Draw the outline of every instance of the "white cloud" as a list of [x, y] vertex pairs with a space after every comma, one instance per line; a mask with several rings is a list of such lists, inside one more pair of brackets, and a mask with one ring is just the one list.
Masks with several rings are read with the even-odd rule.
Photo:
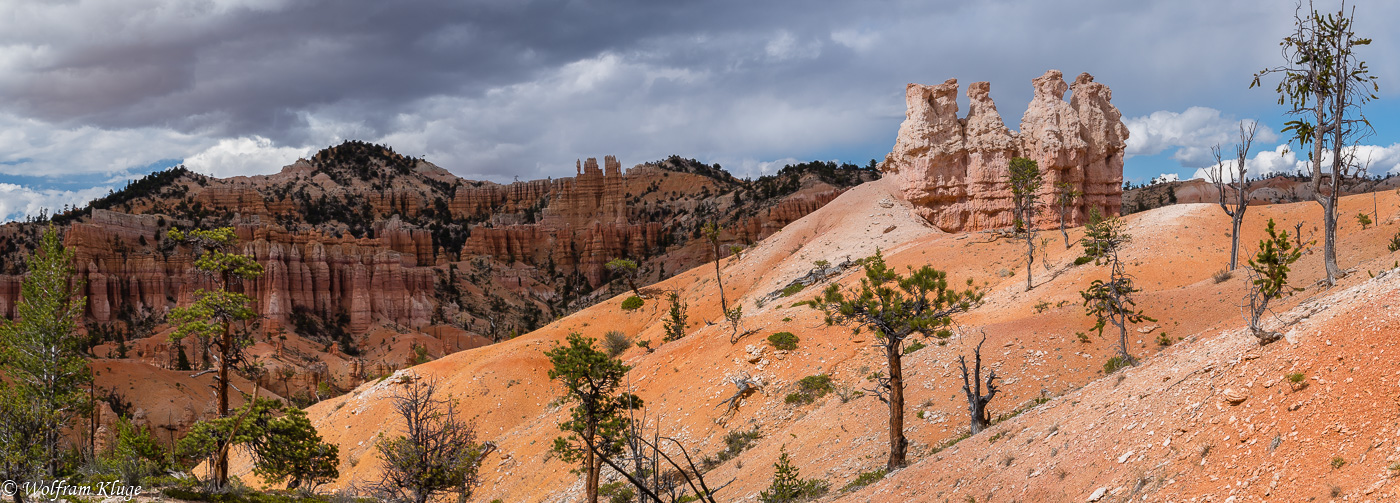
[[[1227, 150], [1238, 141], [1239, 127], [1244, 121], [1224, 118], [1219, 110], [1207, 107], [1193, 106], [1180, 113], [1165, 110], [1154, 112], [1146, 116], [1130, 118], [1124, 121], [1130, 132], [1126, 153], [1130, 157], [1136, 155], [1156, 155], [1170, 149], [1176, 149], [1171, 157], [1187, 167], [1201, 167], [1216, 163], [1210, 147], [1220, 145]], [[1263, 143], [1277, 141], [1277, 135], [1262, 123], [1258, 127], [1254, 142]]]
[[785, 166], [798, 164], [804, 162], [795, 158], [789, 157], [768, 161], [761, 161], [753, 159], [745, 159], [739, 162], [738, 169], [726, 167], [732, 173], [737, 177], [743, 178], [748, 177], [754, 178], [775, 173]]
[[1175, 173], [1163, 173], [1154, 178], [1148, 183], [1151, 185], [1179, 181], [1179, 175]]
[[0, 164], [0, 174], [31, 176], [63, 176], [79, 174], [112, 174], [170, 159], [176, 160], [215, 143], [212, 139], [180, 133], [164, 128], [147, 127], [141, 128], [105, 129], [92, 126], [64, 127], [36, 119], [22, 118], [12, 114], [0, 113]]
[[849, 29], [833, 31], [830, 36], [832, 41], [858, 52], [864, 52], [868, 51], [874, 47], [878, 40], [878, 33], [869, 31]]
[[44, 209], [50, 216], [65, 205], [81, 206], [94, 199], [107, 193], [112, 188], [106, 186], [89, 188], [77, 191], [35, 190], [14, 184], [0, 182], [0, 222], [23, 218], [27, 216], [36, 216]]
[[[1288, 144], [1279, 144], [1272, 150], [1260, 151], [1246, 163], [1248, 177], [1253, 178], [1278, 173], [1311, 173], [1311, 166], [1305, 156], [1301, 158]], [[1383, 175], [1387, 173], [1400, 174], [1400, 142], [1389, 146], [1363, 145], [1353, 147], [1355, 155], [1355, 162], [1367, 170], [1371, 175]], [[1233, 181], [1236, 161], [1226, 159], [1224, 163], [1225, 179]], [[1331, 151], [1325, 149], [1321, 157], [1325, 172], [1329, 170], [1332, 157]], [[1210, 166], [1196, 169], [1192, 177], [1198, 179], [1208, 179], [1207, 172]]]
[[184, 164], [194, 171], [218, 177], [244, 176], [273, 173], [300, 158], [310, 157], [312, 149], [304, 147], [276, 147], [270, 139], [256, 136], [221, 140], [216, 144], [196, 154], [185, 159]]
[[794, 59], [810, 59], [819, 56], [821, 51], [821, 41], [813, 40], [806, 42], [801, 41], [790, 32], [785, 30], [780, 32], [767, 43], [764, 50], [769, 59], [779, 61]]

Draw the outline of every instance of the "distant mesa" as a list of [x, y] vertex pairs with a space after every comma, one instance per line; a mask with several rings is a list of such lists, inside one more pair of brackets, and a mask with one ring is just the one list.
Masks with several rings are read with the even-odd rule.
[[[1084, 195], [1076, 202], [1069, 224], [1081, 225], [1093, 206], [1109, 216], [1120, 212], [1124, 155], [1128, 132], [1119, 112], [1110, 102], [1111, 91], [1087, 73], [1082, 73], [1068, 86], [1059, 70], [1050, 70], [1032, 81], [1034, 96], [1022, 119], [1020, 132], [1008, 130], [989, 95], [990, 83], [977, 81], [968, 87], [969, 111], [965, 118], [959, 118], [956, 96], [959, 87], [955, 78], [933, 86], [909, 83], [906, 90], [907, 112], [893, 149], [882, 164], [883, 171], [895, 173], [902, 192], [924, 218], [946, 232], [973, 231], [1011, 226], [1013, 205], [1007, 180], [1009, 160], [1017, 156], [1035, 159], [1046, 179], [1039, 200], [1050, 201], [1057, 183], [1067, 182]], [[1035, 220], [1036, 226], [1058, 225], [1058, 211], [1044, 204]], [[1064, 100], [1065, 90], [1073, 90], [1069, 103]]]

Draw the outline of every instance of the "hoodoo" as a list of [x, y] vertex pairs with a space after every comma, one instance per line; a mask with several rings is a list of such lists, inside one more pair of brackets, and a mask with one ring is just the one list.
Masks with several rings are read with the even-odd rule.
[[[968, 87], [969, 111], [965, 118], [959, 118], [956, 97], [959, 87], [955, 78], [933, 86], [909, 84], [906, 90], [907, 113], [892, 151], [886, 158], [882, 169], [895, 174], [906, 198], [915, 205], [917, 213], [946, 232], [970, 231], [1011, 226], [1013, 220], [1011, 194], [1008, 182], [1008, 163], [1015, 156], [1035, 159], [1046, 178], [1039, 200], [1049, 202], [1058, 183], [1067, 183], [1084, 195], [1076, 201], [1068, 223], [1080, 226], [1093, 206], [1108, 216], [1120, 213], [1123, 165], [1128, 130], [1121, 120], [1121, 114], [1110, 102], [1111, 90], [1086, 73], [1081, 74], [1068, 86], [1059, 70], [1051, 70], [1032, 80], [1035, 95], [1022, 118], [1020, 133], [1008, 130], [989, 95], [990, 83], [977, 82]], [[1034, 220], [1037, 227], [1058, 224], [1058, 216], [1046, 204]], [[1066, 90], [1073, 90], [1069, 103], [1064, 100]]]

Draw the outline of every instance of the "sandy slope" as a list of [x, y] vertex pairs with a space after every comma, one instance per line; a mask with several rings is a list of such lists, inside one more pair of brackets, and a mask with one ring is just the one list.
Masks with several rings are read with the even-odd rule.
[[[1002, 392], [990, 407], [1002, 415], [1043, 396], [1056, 399], [935, 455], [931, 449], [967, 429], [955, 357], [967, 347], [966, 337], [919, 351], [906, 358], [908, 431], [914, 465], [860, 492], [831, 494], [859, 501], [953, 500], [1082, 501], [1097, 487], [1126, 488], [1103, 501], [1122, 501], [1129, 493], [1164, 501], [1211, 493], [1222, 502], [1236, 483], [1252, 480], [1243, 493], [1257, 494], [1280, 472], [1279, 494], [1311, 495], [1336, 483], [1344, 493], [1372, 485], [1392, 448], [1360, 457], [1395, 416], [1391, 398], [1367, 395], [1360, 385], [1394, 372], [1376, 352], [1374, 376], [1350, 373], [1356, 353], [1329, 353], [1361, 349], [1350, 320], [1390, 301], [1396, 282], [1393, 274], [1368, 282], [1366, 272], [1394, 262], [1384, 244], [1397, 229], [1393, 209], [1382, 213], [1381, 226], [1361, 232], [1354, 220], [1343, 219], [1341, 264], [1361, 270], [1335, 289], [1311, 287], [1279, 305], [1280, 314], [1330, 304], [1331, 318], [1320, 314], [1293, 327], [1292, 338], [1259, 351], [1240, 331], [1238, 301], [1247, 283], [1240, 275], [1217, 285], [1210, 277], [1228, 261], [1227, 219], [1214, 205], [1179, 205], [1128, 217], [1135, 240], [1125, 253], [1144, 292], [1139, 304], [1161, 327], [1134, 340], [1136, 354], [1149, 357], [1145, 366], [1103, 379], [1101, 365], [1112, 353], [1109, 339], [1080, 343], [1073, 334], [1091, 326], [1078, 303], [1078, 290], [1107, 272], [1092, 265], [1070, 267], [1077, 250], [1065, 250], [1058, 232], [1048, 232], [1047, 258], [1035, 263], [1036, 289], [1025, 293], [1024, 245], [986, 233], [947, 236], [913, 218], [885, 181], [860, 186], [735, 258], [722, 261], [725, 293], [743, 303], [746, 327], [758, 331], [733, 345], [721, 318], [712, 263], [656, 285], [655, 290], [679, 289], [689, 306], [690, 334], [649, 354], [635, 347], [624, 354], [636, 392], [648, 403], [647, 420], [704, 455], [721, 450], [724, 433], [758, 427], [764, 436], [757, 446], [710, 473], [712, 483], [735, 481], [720, 493], [721, 501], [751, 501], [772, 477], [771, 465], [784, 444], [806, 477], [824, 478], [837, 490], [861, 472], [884, 466], [885, 405], [868, 396], [844, 402], [833, 394], [808, 407], [783, 404], [783, 398], [803, 376], [829, 372], [841, 387], [866, 387], [863, 377], [884, 365], [870, 341], [843, 328], [825, 328], [814, 311], [791, 303], [811, 296], [819, 286], [759, 307], [754, 301], [807, 272], [816, 259], [860, 258], [880, 247], [894, 266], [931, 264], [950, 273], [950, 281], [971, 278], [990, 292], [985, 305], [957, 319], [966, 332], [986, 330], [988, 355], [1004, 379]], [[599, 338], [610, 329], [659, 344], [664, 303], [656, 298], [635, 313], [619, 310], [620, 296], [505, 343], [462, 352], [407, 370], [420, 378], [439, 379], [477, 421], [480, 435], [501, 447], [483, 466], [486, 477], [476, 501], [577, 501], [583, 480], [546, 452], [567, 410], [553, 403], [561, 392], [547, 380], [543, 352], [572, 331]], [[324, 436], [342, 447], [341, 487], [372, 480], [378, 468], [372, 447], [375, 436], [399, 431], [387, 400], [397, 386], [393, 377], [312, 407], [309, 414]], [[1243, 243], [1258, 243], [1265, 219], [1317, 221], [1316, 203], [1251, 208]], [[766, 394], [752, 396], [731, 416], [715, 406], [734, 392], [728, 377], [747, 373], [766, 381]], [[799, 350], [775, 355], [763, 341], [769, 333], [786, 330], [801, 337]], [[1295, 367], [1320, 380], [1296, 393], [1271, 380]], [[1296, 268], [1294, 285], [1309, 286], [1321, 276], [1320, 255], [1313, 254]], [[1396, 329], [1372, 316], [1360, 324], [1372, 331], [1360, 339], [1379, 346]], [[1236, 407], [1217, 401], [1224, 388], [1248, 385], [1249, 398]], [[1292, 432], [1301, 432], [1282, 441], [1267, 461], [1263, 452], [1276, 432]], [[1163, 350], [1154, 341], [1163, 332], [1181, 341]], [[1328, 464], [1333, 455], [1343, 455], [1349, 463], [1333, 472]], [[1350, 198], [1341, 214], [1360, 212], [1362, 200]], [[1198, 451], [1205, 442], [1213, 445], [1202, 470]], [[1387, 192], [1379, 204], [1395, 209], [1397, 197]], [[853, 285], [860, 275], [854, 269], [838, 280]], [[1328, 434], [1333, 413], [1349, 415]], [[1245, 443], [1233, 432], [1254, 424]], [[1282, 413], [1290, 403], [1308, 401], [1294, 412]], [[1278, 468], [1253, 472], [1263, 460]], [[1340, 293], [1364, 283], [1357, 294]]]

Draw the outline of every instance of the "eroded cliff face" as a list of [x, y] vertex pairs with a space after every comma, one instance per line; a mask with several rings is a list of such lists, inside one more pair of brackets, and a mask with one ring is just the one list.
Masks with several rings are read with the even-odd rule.
[[[726, 242], [752, 242], [771, 234], [836, 197], [846, 186], [808, 179], [780, 194], [762, 198], [733, 177], [698, 174], [664, 162], [636, 166], [625, 171], [615, 157], [579, 161], [575, 177], [501, 184], [464, 180], [426, 162], [401, 156], [381, 147], [349, 142], [288, 166], [276, 175], [216, 179], [188, 173], [118, 193], [111, 200], [55, 220], [69, 224], [63, 232], [88, 299], [88, 320], [100, 324], [128, 321], [135, 315], [162, 314], [171, 307], [191, 303], [195, 291], [211, 284], [193, 269], [191, 252], [164, 239], [167, 229], [232, 225], [237, 229], [241, 249], [264, 265], [265, 275], [233, 286], [257, 299], [259, 314], [289, 328], [298, 313], [345, 324], [344, 329], [356, 335], [381, 322], [423, 331], [432, 326], [451, 326], [492, 339], [529, 331], [555, 316], [583, 306], [617, 289], [605, 264], [615, 258], [631, 258], [642, 265], [642, 285], [714, 259], [695, 237], [700, 224], [716, 219], [724, 226]], [[17, 223], [0, 234], [0, 315], [12, 317], [19, 290], [24, 243], [32, 240], [36, 226]]]
[[[974, 82], [967, 90], [970, 106], [966, 118], [958, 118], [956, 78], [935, 86], [908, 84], [906, 91], [907, 113], [892, 151], [881, 168], [897, 175], [905, 197], [914, 203], [919, 214], [944, 231], [953, 232], [1009, 227], [1013, 220], [1008, 177], [1009, 160], [1014, 157], [1026, 157], [1037, 161], [1045, 180], [1038, 198], [1043, 203], [1034, 224], [1045, 227], [1059, 224], [1058, 211], [1051, 206], [1058, 183], [1066, 183], [1081, 194], [1067, 220], [1070, 225], [1082, 225], [1090, 207], [1098, 207], [1106, 216], [1120, 213], [1123, 162], [1128, 132], [1121, 120], [1121, 113], [1110, 103], [1111, 91], [1084, 72], [1069, 86], [1059, 70], [1051, 70], [1033, 80], [1034, 97], [1022, 118], [1020, 133], [1007, 129], [989, 95], [990, 83]], [[1063, 100], [1066, 90], [1073, 90], [1071, 101]]]

